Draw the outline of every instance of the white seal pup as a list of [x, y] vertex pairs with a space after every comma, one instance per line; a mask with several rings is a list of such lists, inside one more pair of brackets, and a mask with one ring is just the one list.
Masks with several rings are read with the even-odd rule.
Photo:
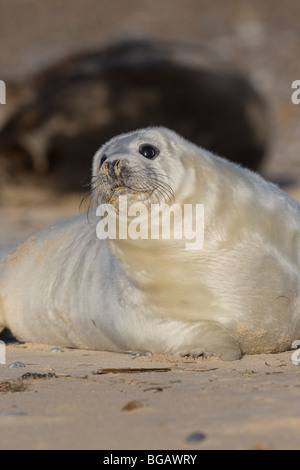
[[296, 202], [274, 185], [248, 170], [199, 148], [166, 128], [158, 127], [144, 129], [115, 137], [96, 152], [93, 164], [92, 192], [97, 205], [104, 202], [115, 205], [119, 195], [128, 196], [129, 205], [135, 201], [151, 204], [171, 200], [179, 204], [204, 204], [204, 243], [200, 250], [188, 250], [183, 240], [111, 239], [99, 240], [95, 234], [99, 219], [94, 212], [89, 215], [90, 225], [85, 214], [55, 225], [35, 235], [0, 263], [0, 330], [8, 327], [19, 340], [82, 348], [116, 351], [132, 349], [147, 349], [159, 353], [217, 356], [225, 360], [239, 359], [244, 354], [285, 351], [300, 334], [300, 208]]

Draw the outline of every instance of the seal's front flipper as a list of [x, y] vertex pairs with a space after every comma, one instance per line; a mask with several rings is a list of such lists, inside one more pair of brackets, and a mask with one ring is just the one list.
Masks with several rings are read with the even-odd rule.
[[201, 322], [198, 326], [196, 336], [194, 333], [189, 347], [184, 348], [178, 353], [182, 356], [200, 357], [198, 356], [209, 357], [214, 356], [226, 361], [231, 361], [240, 359], [242, 357], [242, 353], [238, 343], [234, 337], [230, 335], [230, 332], [220, 324], [212, 322]]

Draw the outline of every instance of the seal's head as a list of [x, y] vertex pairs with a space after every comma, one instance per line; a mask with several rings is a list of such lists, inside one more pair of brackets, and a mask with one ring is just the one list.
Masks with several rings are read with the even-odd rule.
[[129, 203], [141, 201], [145, 203], [170, 203], [173, 199], [179, 183], [183, 180], [182, 176], [188, 167], [183, 162], [187, 142], [171, 130], [161, 127], [153, 127], [139, 130], [115, 137], [100, 148], [94, 156], [92, 187], [95, 204], [106, 203], [116, 205], [119, 196], [127, 196]]

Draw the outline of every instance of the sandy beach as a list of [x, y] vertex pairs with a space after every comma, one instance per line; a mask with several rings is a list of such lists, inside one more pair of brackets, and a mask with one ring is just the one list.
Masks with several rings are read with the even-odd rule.
[[[66, 349], [61, 352], [50, 352], [54, 345], [26, 344], [9, 344], [7, 348], [7, 366], [19, 360], [26, 366], [21, 368], [10, 368], [0, 365], [0, 386], [1, 408], [0, 412], [1, 438], [0, 449], [109, 449], [113, 450], [136, 449], [216, 449], [246, 449], [252, 450], [300, 449], [299, 387], [300, 369], [291, 362], [291, 352], [272, 355], [248, 356], [237, 362], [223, 362], [215, 359], [207, 360], [184, 359], [173, 356], [156, 355], [131, 359], [128, 354]], [[129, 374], [128, 369], [137, 370]]]

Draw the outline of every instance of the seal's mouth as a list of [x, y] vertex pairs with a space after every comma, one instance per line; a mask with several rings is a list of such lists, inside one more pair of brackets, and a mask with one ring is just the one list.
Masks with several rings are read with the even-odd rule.
[[120, 196], [126, 196], [129, 203], [142, 202], [146, 204], [159, 202], [170, 203], [174, 196], [173, 189], [169, 183], [170, 179], [167, 175], [159, 174], [156, 169], [140, 166], [116, 165], [108, 167], [103, 163], [101, 170], [92, 178], [92, 192], [93, 198], [97, 206], [102, 203], [112, 204], [114, 207], [118, 204]]
[[114, 205], [118, 204], [119, 197], [123, 196], [127, 197], [128, 201], [133, 203], [138, 201], [139, 202], [147, 202], [150, 198], [153, 192], [151, 189], [147, 190], [136, 189], [134, 188], [122, 185], [123, 186], [111, 186], [110, 191], [106, 191], [105, 196], [105, 202]]

